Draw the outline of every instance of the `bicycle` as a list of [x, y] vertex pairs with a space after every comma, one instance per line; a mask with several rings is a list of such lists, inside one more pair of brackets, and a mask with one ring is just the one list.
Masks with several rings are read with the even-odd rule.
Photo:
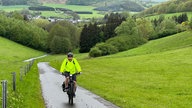
[[[68, 101], [70, 105], [73, 105], [73, 100], [75, 92], [74, 89], [74, 82], [72, 78], [72, 76], [70, 73], [68, 87], [68, 91], [66, 92], [68, 96]], [[64, 92], [65, 87], [65, 83], [62, 84], [63, 90]], [[80, 71], [79, 73], [75, 73], [75, 75], [78, 75], [82, 73]]]

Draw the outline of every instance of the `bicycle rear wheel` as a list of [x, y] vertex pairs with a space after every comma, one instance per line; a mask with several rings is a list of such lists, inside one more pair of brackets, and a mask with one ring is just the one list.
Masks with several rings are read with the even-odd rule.
[[73, 105], [73, 98], [74, 92], [73, 91], [74, 87], [73, 84], [71, 84], [69, 90], [68, 97], [70, 106], [71, 105]]

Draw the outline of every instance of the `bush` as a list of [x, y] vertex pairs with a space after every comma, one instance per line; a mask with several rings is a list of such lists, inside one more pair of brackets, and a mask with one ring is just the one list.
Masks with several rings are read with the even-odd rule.
[[98, 57], [102, 55], [102, 51], [101, 50], [100, 51], [98, 47], [95, 47], [91, 48], [91, 49], [89, 53], [89, 56], [92, 57]]
[[[97, 45], [93, 48], [92, 49], [89, 53], [90, 56], [93, 57], [103, 56], [117, 53], [118, 52], [117, 48], [111, 45], [112, 44], [102, 43], [97, 43], [99, 44], [95, 44]], [[97, 56], [94, 56], [95, 55]]]
[[69, 40], [69, 39], [57, 36], [54, 36], [53, 39], [50, 44], [50, 48], [51, 52], [56, 54], [61, 53], [66, 53], [70, 51], [71, 51], [72, 47], [71, 49], [71, 44]]
[[122, 51], [126, 50], [126, 49], [125, 45], [126, 47], [126, 42], [124, 38], [125, 37], [119, 36], [117, 37], [108, 39], [106, 42], [107, 43], [112, 45], [116, 47], [118, 51]]
[[189, 28], [192, 29], [192, 19], [189, 23]]
[[110, 39], [105, 42], [109, 44], [110, 44], [116, 47], [118, 51], [124, 51], [138, 46], [143, 44], [147, 42], [147, 40], [139, 36], [132, 35], [128, 35], [126, 36], [118, 36]]
[[112, 44], [102, 43], [98, 43], [100, 44], [96, 44], [96, 47], [100, 48], [98, 49], [101, 50], [102, 54], [102, 56], [107, 55], [114, 54], [118, 52], [117, 48], [111, 45]]
[[4, 27], [1, 25], [0, 26], [0, 36], [5, 36], [6, 31]]
[[168, 30], [159, 31], [158, 36], [158, 38], [160, 38], [172, 35], [177, 33], [177, 30], [171, 29], [166, 29]]
[[26, 22], [25, 21], [12, 18], [1, 15], [0, 18], [0, 35], [11, 40], [19, 43], [26, 46], [39, 50], [43, 51], [47, 51], [47, 46], [46, 48], [47, 40], [46, 42], [47, 38], [48, 32], [40, 28], [33, 24]]

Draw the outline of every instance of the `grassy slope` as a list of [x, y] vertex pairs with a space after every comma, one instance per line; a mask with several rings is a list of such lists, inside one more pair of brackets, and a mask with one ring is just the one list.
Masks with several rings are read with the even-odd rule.
[[[92, 59], [80, 59], [87, 54], [80, 55], [76, 55], [82, 67], [84, 73], [78, 79], [79, 85], [84, 87], [112, 102], [123, 108], [182, 108], [180, 107], [186, 108], [191, 107], [192, 95], [191, 85], [192, 81], [191, 76], [192, 78], [192, 66], [192, 49], [191, 45], [192, 41], [191, 32], [185, 32], [176, 35], [161, 39], [152, 41], [138, 48], [132, 50], [117, 54], [109, 56]], [[53, 56], [51, 59], [58, 70], [63, 56]]]
[[175, 13], [163, 14], [159, 15], [149, 16], [146, 18], [153, 19], [158, 19], [161, 15], [162, 17], [162, 15], [166, 17], [164, 18], [172, 18], [172, 16], [178, 16], [184, 13], [186, 13], [188, 17], [188, 20], [191, 20], [192, 16], [192, 12], [178, 12], [180, 13]]
[[[191, 85], [192, 81], [191, 79], [192, 75], [191, 70], [192, 72], [192, 51], [191, 42], [192, 44], [191, 32], [184, 32], [179, 34], [172, 36], [152, 41], [144, 45], [132, 50], [109, 56], [92, 59], [84, 59], [88, 54], [76, 54], [75, 57], [78, 58], [81, 65], [84, 73], [78, 78], [79, 85], [84, 87], [112, 102], [123, 108], [128, 108], [132, 107], [137, 108], [167, 108], [172, 107], [176, 108], [185, 107], [191, 107], [192, 94]], [[28, 73], [23, 82], [18, 82], [18, 88], [20, 99], [16, 102], [17, 106], [19, 102], [24, 107], [36, 107], [43, 108], [43, 101], [41, 96], [40, 89], [38, 74], [36, 65], [34, 65], [30, 73]], [[20, 66], [24, 64], [20, 62], [29, 57], [34, 56], [34, 54], [41, 55], [41, 52], [30, 53], [34, 51], [30, 49], [28, 51], [26, 48], [11, 42], [7, 42], [6, 39], [0, 38], [1, 60], [1, 71], [3, 67], [9, 67], [4, 69], [9, 72], [14, 71], [12, 70], [19, 71]], [[40, 60], [42, 61], [50, 61], [58, 70], [64, 57], [62, 54], [57, 56], [51, 56], [45, 59]], [[4, 79], [8, 79], [10, 83], [11, 78], [10, 74], [3, 74], [6, 72], [2, 71], [0, 77]], [[14, 65], [10, 65], [11, 62]], [[9, 85], [10, 90], [11, 85]], [[1, 76], [6, 75], [3, 77]]]
[[166, 51], [179, 49], [181, 48], [188, 47], [192, 45], [192, 39], [191, 32], [187, 31], [187, 32], [178, 33], [178, 34], [171, 36], [163, 38], [159, 40], [155, 40], [148, 42], [148, 43], [141, 46], [137, 48], [129, 50], [129, 51], [119, 53], [115, 55], [112, 55], [112, 57], [129, 56], [141, 55], [146, 54], [154, 53], [158, 53]]
[[[40, 106], [44, 107], [43, 102], [41, 95], [39, 80], [37, 77], [38, 77], [38, 73], [36, 70], [34, 74], [32, 73], [28, 73], [32, 75], [29, 76], [25, 76], [22, 81], [23, 82], [19, 81], [20, 70], [23, 68], [20, 68], [24, 66], [28, 63], [24, 63], [23, 61], [32, 57], [36, 57], [44, 54], [43, 52], [37, 51], [34, 50], [18, 44], [1, 37], [0, 38], [0, 80], [7, 80], [8, 82], [8, 107], [11, 108], [22, 107], [20, 106], [27, 108], [31, 107]], [[16, 77], [17, 84], [16, 86], [17, 92], [14, 93], [12, 90], [12, 77], [11, 73], [13, 72], [16, 72]], [[26, 102], [30, 99], [31, 100], [37, 100], [35, 101]], [[2, 90], [1, 88], [0, 91], [0, 95], [1, 97]], [[31, 95], [36, 95], [32, 97]]]

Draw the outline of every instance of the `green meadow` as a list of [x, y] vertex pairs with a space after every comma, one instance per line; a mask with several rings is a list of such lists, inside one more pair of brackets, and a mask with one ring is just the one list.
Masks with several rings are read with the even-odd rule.
[[[108, 56], [95, 58], [89, 58], [87, 53], [81, 54], [75, 54], [75, 55], [82, 67], [83, 73], [82, 75], [78, 76], [78, 84], [83, 87], [113, 103], [123, 108], [190, 108], [192, 104], [192, 78], [192, 31], [187, 31], [178, 34], [156, 40], [152, 40], [145, 44], [136, 48], [116, 54]], [[24, 76], [22, 81], [19, 80], [19, 74], [21, 67], [27, 65], [22, 61], [29, 58], [43, 55], [44, 53], [30, 49], [3, 38], [0, 38], [0, 63], [1, 67], [0, 76], [1, 80], [8, 79], [8, 104], [9, 108], [13, 108], [17, 107], [22, 108], [32, 108], [36, 107], [41, 108], [45, 107], [43, 102], [38, 72], [37, 63], [45, 61], [51, 63], [49, 64], [59, 70], [61, 63], [65, 56], [66, 55], [52, 55], [35, 61], [33, 66], [26, 76]], [[12, 80], [11, 72], [17, 72], [17, 92], [12, 92], [11, 78]], [[2, 92], [0, 88], [0, 94]]]
[[[134, 49], [113, 55], [109, 56], [96, 58], [92, 58], [88, 59], [86, 54], [75, 54], [79, 61], [82, 67], [83, 73], [82, 75], [78, 77], [78, 84], [108, 100], [121, 107], [122, 108], [187, 108], [191, 107], [192, 95], [191, 85], [192, 81], [191, 76], [192, 78], [192, 40], [191, 36], [192, 32], [183, 32], [183, 33], [160, 39], [151, 41], [144, 45]], [[65, 56], [61, 55], [56, 56], [52, 56], [49, 58], [52, 66], [59, 70], [62, 61]]]
[[[40, 83], [38, 77], [39, 75], [37, 71], [34, 71], [34, 73], [30, 72], [29, 74], [25, 76], [23, 72], [24, 69], [23, 68], [29, 63], [23, 61], [33, 57], [44, 55], [44, 52], [36, 51], [27, 47], [21, 45], [1, 37], [0, 38], [0, 80], [7, 80], [8, 88], [8, 93], [7, 102], [8, 100], [7, 107], [10, 108], [20, 108], [25, 107], [25, 108], [29, 107], [33, 108], [37, 106], [44, 106], [41, 94], [40, 85]], [[12, 72], [16, 72], [16, 92], [13, 92], [12, 87]], [[22, 72], [23, 81], [20, 81], [20, 72]], [[0, 96], [2, 96], [2, 89], [0, 89]], [[2, 100], [0, 100], [0, 103], [2, 103]], [[34, 67], [32, 70], [35, 69]]]
[[[84, 6], [72, 5], [58, 4], [44, 4], [44, 6], [47, 6], [57, 8], [64, 8], [69, 9], [75, 11], [88, 11], [94, 13], [92, 14], [80, 14], [78, 15], [82, 18], [80, 19], [89, 18], [93, 18], [91, 17], [98, 18], [105, 16], [100, 14], [99, 15], [99, 11], [92, 10], [96, 7], [90, 6]], [[42, 16], [43, 15], [47, 12], [42, 12]], [[47, 15], [47, 16], [51, 16], [51, 13]]]
[[28, 9], [29, 6], [23, 5], [17, 5], [13, 6], [0, 6], [0, 10], [5, 10], [3, 11], [9, 12], [17, 10]]

